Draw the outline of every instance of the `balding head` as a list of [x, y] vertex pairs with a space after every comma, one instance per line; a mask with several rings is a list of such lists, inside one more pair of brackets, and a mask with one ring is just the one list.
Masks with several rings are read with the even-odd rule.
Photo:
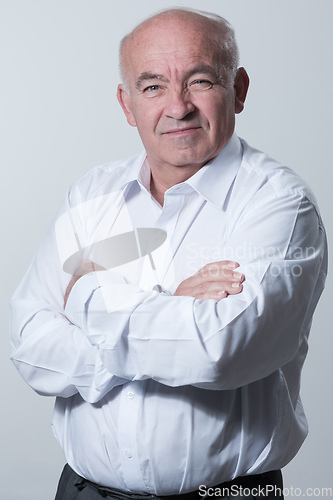
[[[172, 8], [160, 12], [150, 17], [141, 23], [130, 33], [123, 38], [120, 45], [120, 67], [121, 77], [125, 87], [129, 92], [129, 68], [131, 64], [131, 59], [135, 57], [135, 51], [145, 37], [145, 33], [159, 26], [167, 26], [171, 30], [173, 26], [181, 26], [185, 31], [187, 26], [192, 29], [198, 30], [211, 43], [207, 44], [207, 49], [213, 43], [215, 52], [216, 66], [221, 79], [228, 85], [232, 85], [237, 71], [239, 60], [238, 49], [233, 28], [227, 20], [213, 13], [183, 8]], [[164, 32], [166, 35], [166, 43], [168, 40], [167, 35], [168, 29]]]

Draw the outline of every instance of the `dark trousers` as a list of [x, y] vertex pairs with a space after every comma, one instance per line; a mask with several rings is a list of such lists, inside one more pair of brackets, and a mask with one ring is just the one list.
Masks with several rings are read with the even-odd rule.
[[276, 499], [283, 500], [283, 484], [281, 470], [273, 471], [261, 474], [241, 477], [235, 479], [235, 480], [212, 487], [204, 486], [200, 487], [197, 491], [181, 495], [163, 496], [159, 497], [150, 494], [130, 493], [114, 489], [104, 487], [91, 482], [81, 477], [72, 470], [69, 465], [66, 465], [61, 475], [55, 500], [100, 500], [102, 498], [121, 500], [208, 500], [211, 498], [230, 499], [259, 500], [267, 498], [271, 500]]

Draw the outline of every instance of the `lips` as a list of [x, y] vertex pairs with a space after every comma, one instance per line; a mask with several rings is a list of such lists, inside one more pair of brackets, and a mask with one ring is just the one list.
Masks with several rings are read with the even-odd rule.
[[171, 134], [178, 135], [176, 134], [183, 135], [181, 134], [191, 133], [198, 130], [198, 129], [202, 127], [185, 127], [187, 128], [182, 128], [172, 129], [163, 133], [163, 135], [167, 135]]

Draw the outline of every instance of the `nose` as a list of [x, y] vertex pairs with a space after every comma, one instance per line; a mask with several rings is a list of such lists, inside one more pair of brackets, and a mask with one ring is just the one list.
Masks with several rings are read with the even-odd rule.
[[183, 89], [170, 89], [168, 93], [167, 100], [165, 108], [165, 112], [168, 118], [172, 118], [177, 120], [181, 120], [191, 113], [195, 110], [195, 106], [191, 100], [190, 92]]

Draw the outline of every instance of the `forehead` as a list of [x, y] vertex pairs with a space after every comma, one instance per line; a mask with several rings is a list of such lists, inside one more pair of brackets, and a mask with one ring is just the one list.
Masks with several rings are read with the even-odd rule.
[[125, 63], [130, 77], [136, 77], [139, 73], [146, 72], [153, 72], [158, 69], [161, 71], [187, 71], [191, 65], [196, 66], [201, 63], [213, 65], [217, 58], [217, 46], [211, 23], [207, 20], [199, 21], [191, 19], [187, 20], [175, 18], [170, 18], [153, 21], [144, 26], [131, 36], [127, 45], [126, 50]]

